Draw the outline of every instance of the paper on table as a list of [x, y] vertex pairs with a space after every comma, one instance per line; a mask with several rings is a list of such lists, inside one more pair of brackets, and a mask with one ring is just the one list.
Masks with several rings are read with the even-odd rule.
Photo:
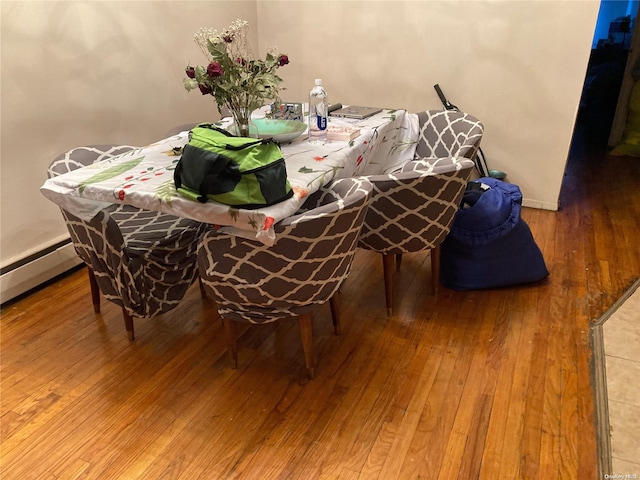
[[330, 124], [328, 128], [327, 135], [327, 139], [333, 141], [348, 141], [352, 140], [356, 138], [360, 135], [360, 128], [355, 127], [351, 126], [341, 126]]

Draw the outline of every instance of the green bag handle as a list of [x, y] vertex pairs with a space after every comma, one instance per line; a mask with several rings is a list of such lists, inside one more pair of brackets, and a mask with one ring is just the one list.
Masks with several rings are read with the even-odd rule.
[[[228, 143], [224, 144], [226, 149], [236, 151], [251, 147], [256, 145], [263, 144], [275, 143], [272, 138], [260, 139], [256, 139], [244, 137], [239, 137], [233, 134], [210, 123], [201, 123], [194, 128], [206, 128], [217, 132], [226, 137], [241, 140], [246, 140], [244, 144], [235, 145]], [[193, 129], [190, 133], [190, 137], [193, 131]]]

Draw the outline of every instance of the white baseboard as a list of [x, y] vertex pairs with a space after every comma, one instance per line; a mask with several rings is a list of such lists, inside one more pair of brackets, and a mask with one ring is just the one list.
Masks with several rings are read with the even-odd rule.
[[558, 203], [556, 202], [554, 203], [535, 200], [524, 198], [522, 202], [522, 207], [528, 207], [536, 209], [541, 209], [545, 210], [558, 211]]
[[71, 243], [59, 247], [59, 248], [53, 251], [37, 258], [0, 276], [0, 301], [3, 303], [12, 299], [69, 270], [83, 262], [79, 259]]

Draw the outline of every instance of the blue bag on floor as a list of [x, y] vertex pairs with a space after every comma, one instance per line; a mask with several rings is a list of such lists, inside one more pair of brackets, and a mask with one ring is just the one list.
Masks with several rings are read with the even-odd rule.
[[526, 222], [520, 218], [522, 195], [519, 187], [493, 178], [484, 177], [469, 183], [449, 234], [441, 245], [441, 282], [448, 288], [456, 290], [471, 290], [513, 285], [541, 280], [549, 275], [541, 252], [536, 243]]

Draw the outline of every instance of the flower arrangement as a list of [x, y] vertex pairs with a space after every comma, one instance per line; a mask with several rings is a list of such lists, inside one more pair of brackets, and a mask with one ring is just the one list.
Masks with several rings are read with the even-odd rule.
[[184, 80], [184, 86], [187, 92], [198, 88], [203, 95], [211, 95], [215, 98], [220, 114], [223, 107], [227, 107], [233, 116], [240, 136], [248, 136], [248, 129], [251, 112], [263, 106], [267, 100], [278, 100], [282, 79], [276, 74], [279, 68], [289, 63], [288, 55], [274, 53], [275, 49], [267, 53], [264, 60], [253, 58], [247, 39], [248, 22], [238, 19], [220, 33], [209, 28], [201, 28], [194, 35], [194, 40], [209, 62], [206, 66], [186, 66], [185, 71], [187, 76]]

